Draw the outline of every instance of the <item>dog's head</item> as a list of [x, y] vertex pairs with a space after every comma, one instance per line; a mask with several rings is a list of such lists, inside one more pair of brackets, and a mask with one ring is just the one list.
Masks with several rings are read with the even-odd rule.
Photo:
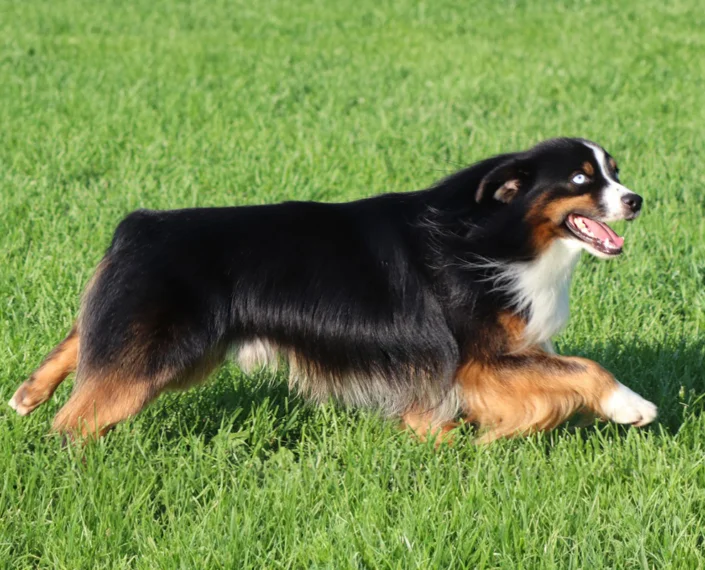
[[526, 223], [530, 225], [536, 251], [543, 251], [553, 240], [561, 238], [573, 240], [589, 253], [602, 258], [611, 258], [622, 253], [623, 239], [608, 226], [606, 222], [635, 219], [639, 215], [643, 199], [619, 183], [619, 170], [614, 159], [599, 145], [583, 139], [555, 139], [546, 141], [527, 151], [504, 156], [499, 162], [481, 181], [474, 196], [478, 203], [506, 204], [516, 211], [520, 211]]

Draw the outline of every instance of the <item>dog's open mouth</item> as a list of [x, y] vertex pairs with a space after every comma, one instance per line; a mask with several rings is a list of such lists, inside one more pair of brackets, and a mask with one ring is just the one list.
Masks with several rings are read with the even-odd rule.
[[611, 256], [619, 255], [622, 251], [622, 247], [624, 242], [624, 238], [619, 236], [606, 224], [578, 214], [570, 214], [567, 218], [565, 223], [567, 228], [579, 239], [601, 253]]

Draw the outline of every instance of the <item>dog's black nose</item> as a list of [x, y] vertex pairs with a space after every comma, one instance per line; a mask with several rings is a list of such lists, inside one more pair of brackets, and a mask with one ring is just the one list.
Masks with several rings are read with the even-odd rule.
[[640, 211], [643, 201], [642, 197], [634, 193], [629, 193], [621, 197], [622, 202], [630, 208], [634, 213]]

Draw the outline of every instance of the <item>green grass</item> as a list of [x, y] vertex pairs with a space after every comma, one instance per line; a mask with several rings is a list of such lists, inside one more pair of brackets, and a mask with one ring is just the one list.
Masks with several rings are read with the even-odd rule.
[[161, 398], [149, 410], [84, 450], [62, 449], [58, 439], [47, 435], [52, 416], [69, 394], [70, 382], [30, 418], [19, 418], [6, 406], [0, 408], [0, 568], [557, 568], [705, 568], [705, 419], [704, 415], [705, 239], [705, 13], [697, 0], [517, 2], [303, 1], [0, 1], [0, 400], [4, 402], [70, 326], [83, 288], [120, 218], [132, 209], [267, 203], [288, 199], [347, 200], [382, 192], [418, 189], [458, 167], [491, 154], [526, 147], [549, 136], [576, 135], [596, 139], [618, 158], [624, 183], [646, 197], [644, 216], [626, 228], [626, 254], [614, 261], [581, 260], [572, 291], [573, 318], [558, 342], [560, 352], [593, 357], [661, 408], [660, 422], [645, 431], [606, 425], [474, 448], [467, 437], [439, 450], [416, 442], [373, 413], [307, 406], [265, 375], [247, 378], [230, 364], [201, 389]]

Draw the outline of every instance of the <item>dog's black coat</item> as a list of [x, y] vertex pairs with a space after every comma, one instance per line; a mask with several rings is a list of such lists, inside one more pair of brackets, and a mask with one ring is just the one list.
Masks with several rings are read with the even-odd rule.
[[[289, 350], [313, 367], [331, 395], [345, 395], [348, 378], [375, 378], [358, 383], [356, 401], [381, 404], [398, 412], [413, 405], [433, 405], [448, 392], [460, 360], [491, 357], [499, 348], [486, 345], [500, 308], [512, 303], [502, 292], [494, 290], [473, 259], [527, 260], [533, 255], [530, 236], [533, 229], [525, 220], [527, 194], [507, 205], [476, 195], [481, 184], [499, 186], [509, 168], [531, 187], [560, 167], [561, 155], [578, 152], [585, 147], [563, 138], [522, 153], [503, 155], [479, 163], [424, 191], [380, 196], [343, 204], [293, 202], [266, 206], [133, 212], [120, 223], [94, 282], [86, 294], [79, 324], [81, 335], [80, 365], [95, 371], [118, 369], [132, 377], [170, 377], [197, 367], [209, 353], [257, 339], [266, 339], [286, 354]], [[393, 403], [377, 401], [384, 391], [394, 395]]]

